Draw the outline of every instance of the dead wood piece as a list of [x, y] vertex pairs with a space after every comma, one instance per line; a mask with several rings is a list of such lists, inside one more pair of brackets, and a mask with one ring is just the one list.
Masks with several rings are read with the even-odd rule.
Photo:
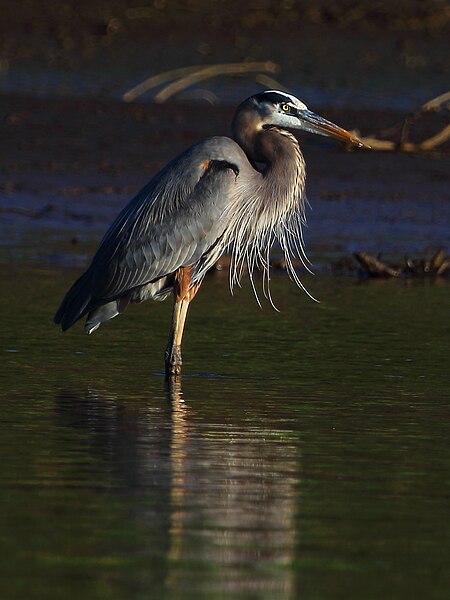
[[198, 70], [198, 66], [190, 66], [188, 67], [183, 67], [163, 72], [149, 78], [135, 86], [122, 95], [122, 99], [126, 102], [131, 102], [147, 91], [164, 83], [184, 76], [197, 70]]
[[450, 271], [450, 259], [442, 248], [435, 253], [431, 259], [424, 258], [415, 260], [405, 255], [403, 266], [388, 264], [364, 252], [360, 252], [354, 253], [354, 256], [362, 267], [365, 273], [372, 277], [399, 277], [403, 276], [432, 277], [442, 276], [448, 271]]
[[421, 151], [429, 151], [442, 144], [448, 139], [450, 138], [450, 125], [448, 125], [435, 135], [425, 140], [417, 145]]
[[401, 270], [392, 267], [383, 262], [379, 259], [371, 256], [364, 252], [355, 252], [354, 256], [368, 274], [373, 277], [399, 277], [401, 274]]
[[430, 261], [432, 269], [437, 272], [440, 268], [444, 262], [446, 262], [447, 258], [446, 251], [442, 248], [440, 248], [433, 256]]
[[[402, 121], [390, 127], [375, 134], [365, 137], [360, 137], [364, 144], [370, 146], [373, 150], [386, 151], [419, 152], [425, 152], [433, 150], [447, 141], [450, 137], [450, 125], [448, 125], [434, 135], [418, 143], [413, 143], [408, 141], [410, 130], [413, 124], [422, 116], [426, 113], [432, 111], [438, 112], [450, 108], [450, 92], [446, 92], [422, 105], [419, 109], [410, 114], [406, 115]], [[400, 133], [400, 138], [398, 142], [387, 139], [381, 139], [397, 133]]]
[[[127, 102], [131, 102], [147, 91], [158, 86], [169, 82], [155, 97], [155, 102], [162, 103], [174, 94], [202, 81], [221, 75], [238, 75], [268, 73], [273, 74], [277, 72], [278, 66], [274, 63], [270, 61], [258, 62], [217, 64], [203, 67], [194, 66], [184, 67], [164, 72], [151, 77], [147, 79], [123, 94], [122, 99]], [[270, 83], [269, 85], [273, 85], [273, 81], [269, 79]], [[260, 81], [264, 84], [264, 79]]]
[[441, 276], [445, 274], [448, 270], [450, 273], [450, 260], [444, 260], [439, 267], [436, 272], [436, 276]]
[[381, 140], [374, 136], [360, 137], [365, 146], [370, 146], [371, 150], [386, 151], [419, 152], [424, 152], [432, 150], [441, 145], [448, 139], [450, 139], [450, 124], [435, 135], [428, 138], [419, 143], [415, 143], [403, 141], [403, 142], [399, 144], [390, 140]]
[[424, 112], [434, 110], [439, 110], [443, 108], [450, 108], [450, 90], [428, 101], [421, 106], [420, 112]]
[[414, 260], [408, 257], [405, 257], [404, 262], [404, 271], [406, 275], [429, 276], [441, 276], [449, 269], [450, 261], [444, 249], [441, 248], [429, 259]]
[[182, 77], [170, 83], [155, 96], [155, 102], [161, 103], [165, 101], [176, 93], [204, 80], [223, 75], [240, 75], [244, 73], [260, 72], [260, 71], [272, 73], [276, 72], [278, 68], [275, 63], [269, 61], [265, 62], [237, 63], [232, 63], [208, 66], [197, 70]]

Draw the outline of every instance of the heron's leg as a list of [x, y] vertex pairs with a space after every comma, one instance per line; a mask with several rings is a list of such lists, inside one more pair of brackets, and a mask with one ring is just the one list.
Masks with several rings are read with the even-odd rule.
[[191, 287], [191, 267], [183, 267], [178, 269], [175, 274], [174, 287], [174, 304], [171, 331], [165, 356], [166, 376], [180, 375], [181, 371], [182, 360], [181, 355], [181, 347], [182, 339], [188, 308], [191, 301], [198, 291], [199, 285]]
[[175, 299], [174, 304], [171, 330], [165, 356], [166, 370], [166, 375], [179, 375], [181, 372], [182, 361], [181, 352], [181, 345], [185, 322], [189, 305], [189, 300], [185, 299], [179, 300]]

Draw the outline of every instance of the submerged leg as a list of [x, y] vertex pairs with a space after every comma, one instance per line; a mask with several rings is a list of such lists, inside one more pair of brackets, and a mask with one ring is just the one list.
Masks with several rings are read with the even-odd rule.
[[191, 281], [191, 267], [179, 268], [175, 275], [174, 290], [174, 303], [171, 330], [165, 356], [166, 376], [180, 375], [182, 363], [181, 351], [181, 347], [183, 332], [190, 301], [194, 298], [199, 286], [190, 287]]

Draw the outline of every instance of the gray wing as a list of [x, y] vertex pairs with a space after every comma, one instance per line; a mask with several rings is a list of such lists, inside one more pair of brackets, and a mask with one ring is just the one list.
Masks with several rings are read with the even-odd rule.
[[213, 246], [222, 235], [227, 225], [226, 208], [237, 184], [241, 163], [248, 160], [239, 146], [229, 138], [217, 137], [196, 145], [173, 161], [150, 181], [121, 212], [104, 237], [87, 271], [69, 291], [55, 317], [55, 321], [67, 328], [91, 309], [123, 295], [127, 292], [175, 272], [179, 267], [193, 265]]
[[207, 144], [202, 144], [195, 147], [170, 164], [135, 197], [117, 218], [103, 239], [90, 267], [96, 274], [93, 288], [94, 296], [103, 300], [117, 297], [126, 291], [153, 281], [173, 272], [182, 266], [193, 265], [221, 236], [226, 226], [223, 216], [233, 190], [239, 166], [224, 159], [210, 159]]

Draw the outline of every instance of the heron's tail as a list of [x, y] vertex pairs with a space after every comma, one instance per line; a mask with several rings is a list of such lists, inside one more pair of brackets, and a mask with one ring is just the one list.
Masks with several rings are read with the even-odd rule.
[[123, 312], [129, 304], [130, 298], [127, 296], [108, 302], [90, 311], [87, 318], [84, 329], [86, 333], [91, 334], [99, 327], [101, 323], [108, 321], [112, 319]]
[[54, 317], [54, 322], [61, 325], [62, 330], [64, 331], [71, 327], [74, 323], [84, 316], [90, 310], [91, 294], [91, 275], [88, 270], [77, 280], [67, 293], [63, 300]]

